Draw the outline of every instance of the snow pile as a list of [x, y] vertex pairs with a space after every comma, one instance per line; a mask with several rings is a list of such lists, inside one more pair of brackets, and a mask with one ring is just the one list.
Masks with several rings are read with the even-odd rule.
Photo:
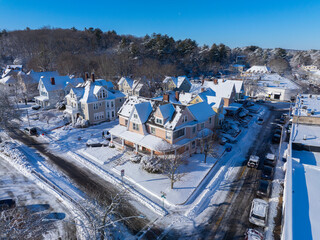
[[[28, 175], [30, 175], [31, 171], [33, 170], [31, 166], [27, 163], [27, 159], [25, 155], [18, 149], [16, 148], [18, 147], [16, 143], [6, 141], [1, 144], [0, 145], [0, 152], [2, 152], [5, 156], [9, 157], [10, 162], [11, 161], [13, 161], [18, 168], [18, 170], [27, 174]], [[8, 158], [6, 158], [7, 159], [8, 161]]]

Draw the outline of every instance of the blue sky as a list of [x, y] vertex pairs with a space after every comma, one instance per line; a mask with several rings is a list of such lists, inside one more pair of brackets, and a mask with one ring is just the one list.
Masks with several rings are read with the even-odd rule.
[[200, 45], [204, 44], [223, 43], [231, 47], [257, 45], [266, 48], [280, 47], [294, 49], [320, 49], [320, 0], [272, 0], [266, 1], [262, 0], [236, 1], [232, 0], [190, 1], [171, 0], [155, 1], [121, 1], [97, 0], [85, 1], [81, 0], [75, 1], [63, 0], [0, 0], [0, 29], [14, 30], [29, 27], [33, 29], [45, 26], [68, 28], [74, 27], [81, 29], [88, 27], [100, 28], [104, 31], [114, 30], [119, 34], [130, 34], [138, 36], [143, 36], [147, 34], [158, 33], [167, 34], [177, 39], [190, 38], [197, 41]]

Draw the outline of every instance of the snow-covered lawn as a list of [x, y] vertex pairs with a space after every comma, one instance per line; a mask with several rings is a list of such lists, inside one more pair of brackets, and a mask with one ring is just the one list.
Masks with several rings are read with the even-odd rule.
[[[80, 150], [79, 154], [92, 160], [99, 164], [105, 164], [101, 166], [104, 169], [120, 178], [121, 176], [121, 170], [125, 170], [125, 175], [124, 179], [138, 188], [139, 190], [151, 195], [157, 199], [162, 201], [160, 192], [164, 192], [167, 194], [165, 203], [169, 205], [183, 204], [188, 198], [211, 168], [217, 159], [210, 156], [207, 157], [207, 163], [204, 163], [204, 154], [195, 154], [186, 159], [186, 163], [181, 165], [178, 172], [183, 174], [182, 179], [174, 184], [174, 189], [171, 189], [170, 184], [170, 180], [165, 174], [151, 174], [142, 169], [140, 163], [132, 163], [129, 159], [131, 154], [114, 148], [104, 147], [100, 148], [89, 148]], [[219, 148], [220, 154], [222, 154], [224, 147]]]

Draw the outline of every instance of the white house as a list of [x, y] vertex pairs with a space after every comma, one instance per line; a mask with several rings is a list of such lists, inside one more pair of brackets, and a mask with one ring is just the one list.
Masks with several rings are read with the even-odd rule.
[[40, 79], [38, 86], [39, 94], [40, 95], [35, 97], [35, 100], [37, 104], [44, 108], [54, 108], [58, 102], [63, 101], [66, 95], [69, 94], [71, 88], [76, 86], [77, 84], [82, 83], [83, 83], [83, 79], [81, 78], [70, 78], [69, 76], [65, 76], [47, 77], [42, 76]]

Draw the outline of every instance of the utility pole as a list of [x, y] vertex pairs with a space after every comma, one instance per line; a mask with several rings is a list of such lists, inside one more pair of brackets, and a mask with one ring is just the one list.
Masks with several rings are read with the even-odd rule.
[[30, 121], [28, 111], [28, 109], [26, 109], [27, 113], [28, 124], [30, 128]]

